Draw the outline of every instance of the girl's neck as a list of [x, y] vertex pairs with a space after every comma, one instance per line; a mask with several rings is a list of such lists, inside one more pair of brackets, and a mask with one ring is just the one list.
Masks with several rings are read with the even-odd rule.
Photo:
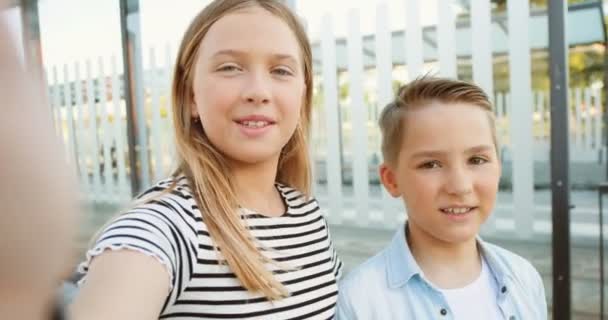
[[462, 242], [454, 243], [447, 242], [436, 238], [421, 230], [414, 226], [409, 225], [406, 231], [406, 238], [413, 256], [423, 272], [426, 279], [441, 289], [461, 288], [471, 283], [478, 278], [481, 272], [481, 258], [475, 237]]
[[252, 164], [245, 164], [241, 163], [233, 165], [233, 175], [235, 179], [234, 183], [237, 199], [240, 205], [245, 208], [255, 211], [260, 214], [268, 216], [281, 216], [285, 211], [284, 203], [275, 185], [276, 181], [277, 167], [278, 161], [266, 161], [262, 163]]

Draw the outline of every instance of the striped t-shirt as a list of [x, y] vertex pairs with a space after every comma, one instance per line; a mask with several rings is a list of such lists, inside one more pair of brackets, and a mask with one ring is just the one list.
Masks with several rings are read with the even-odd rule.
[[337, 297], [337, 280], [341, 275], [342, 264], [335, 252], [326, 222], [320, 211], [316, 200], [304, 197], [300, 192], [292, 188], [276, 184], [287, 209], [281, 217], [267, 217], [246, 209], [240, 209], [241, 218], [261, 247], [273, 249], [264, 251], [265, 255], [290, 268], [287, 272], [272, 265], [267, 266], [289, 291], [290, 296], [281, 300], [270, 302], [260, 294], [246, 291], [218, 252], [214, 250], [214, 243], [209, 234], [185, 177], [180, 177], [175, 190], [161, 195], [171, 184], [173, 179], [163, 180], [140, 196], [153, 198], [116, 217], [102, 232], [92, 249], [87, 252], [87, 259], [78, 268], [85, 276], [92, 258], [107, 250], [131, 249], [152, 256], [165, 266], [170, 275], [171, 288], [158, 319], [333, 319]]

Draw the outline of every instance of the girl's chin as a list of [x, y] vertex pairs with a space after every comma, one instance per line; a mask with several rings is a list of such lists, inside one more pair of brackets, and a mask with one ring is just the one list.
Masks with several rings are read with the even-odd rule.
[[248, 165], [263, 165], [275, 163], [278, 163], [280, 152], [273, 152], [275, 153], [270, 152], [266, 153], [254, 152], [241, 152], [237, 154], [229, 155], [228, 156], [235, 164]]

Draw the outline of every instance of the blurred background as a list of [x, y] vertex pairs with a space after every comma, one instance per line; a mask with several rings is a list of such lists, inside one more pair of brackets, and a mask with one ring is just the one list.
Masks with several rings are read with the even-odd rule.
[[[551, 133], [549, 17], [548, 0], [333, 0], [290, 0], [286, 3], [294, 9], [306, 26], [313, 49], [315, 82], [311, 152], [314, 160], [315, 193], [331, 224], [333, 238], [348, 271], [381, 249], [406, 217], [401, 203], [389, 197], [378, 184], [377, 167], [381, 160], [379, 131], [376, 124], [381, 108], [390, 101], [397, 86], [427, 73], [477, 82], [494, 100], [503, 169], [497, 209], [482, 230], [482, 236], [529, 259], [543, 276], [550, 308], [553, 300], [552, 215], [550, 145]], [[190, 21], [209, 1], [201, 0], [14, 0], [14, 6], [3, 14], [12, 22], [15, 40], [23, 44], [22, 56], [24, 64], [38, 67], [46, 82], [56, 134], [64, 140], [65, 158], [78, 172], [82, 198], [88, 208], [76, 245], [82, 255], [93, 233], [109, 218], [128, 205], [133, 195], [170, 173], [175, 165], [169, 97], [174, 58], [181, 36]], [[572, 319], [599, 319], [602, 291], [599, 244], [600, 226], [599, 185], [608, 179], [606, 143], [606, 83], [608, 54], [606, 50], [606, 12], [608, 0], [568, 0], [564, 37], [567, 49], [568, 81], [568, 136], [570, 185], [570, 230]]]

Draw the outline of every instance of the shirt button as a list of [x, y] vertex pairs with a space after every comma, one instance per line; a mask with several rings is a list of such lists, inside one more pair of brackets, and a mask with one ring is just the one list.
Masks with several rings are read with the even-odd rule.
[[505, 286], [504, 285], [501, 289], [501, 291], [503, 294], [507, 292], [507, 287]]
[[441, 315], [444, 316], [447, 314], [447, 310], [444, 308], [443, 307], [440, 311]]

